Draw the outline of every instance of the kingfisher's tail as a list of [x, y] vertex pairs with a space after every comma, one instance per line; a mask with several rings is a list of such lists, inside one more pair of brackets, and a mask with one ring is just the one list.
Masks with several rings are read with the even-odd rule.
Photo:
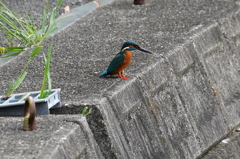
[[107, 75], [107, 71], [105, 71], [98, 77], [102, 77], [106, 75]]

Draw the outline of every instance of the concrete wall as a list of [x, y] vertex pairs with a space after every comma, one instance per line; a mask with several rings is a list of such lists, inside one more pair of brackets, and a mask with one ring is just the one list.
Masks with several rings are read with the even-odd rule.
[[[118, 158], [141, 159], [152, 158], [163, 159], [202, 158], [211, 147], [217, 143], [233, 129], [239, 123], [240, 119], [239, 113], [240, 89], [239, 62], [240, 56], [239, 52], [240, 46], [239, 38], [240, 10], [237, 10], [232, 13], [219, 20], [194, 31], [189, 35], [185, 43], [176, 46], [165, 54], [158, 62], [154, 63], [146, 68], [134, 78], [111, 87], [97, 105], [91, 105], [94, 112], [87, 117], [89, 125], [104, 157], [109, 159]], [[60, 110], [54, 110], [51, 112], [59, 114], [64, 113], [74, 114], [81, 104], [61, 108]], [[235, 156], [239, 156], [239, 151], [234, 151]], [[223, 154], [220, 158], [225, 158]]]
[[186, 43], [178, 46], [167, 54], [163, 59], [151, 65], [143, 72], [122, 87], [117, 86], [110, 91], [108, 95], [99, 102], [98, 108], [102, 115], [114, 149], [116, 158], [188, 158], [195, 158], [200, 155], [214, 143], [229, 132], [231, 129], [239, 123], [239, 107], [240, 89], [239, 84], [240, 80], [239, 75], [239, 18], [239, 10], [235, 14], [225, 16], [227, 17], [202, 29], [197, 31], [190, 36]]
[[33, 159], [64, 159], [69, 158], [79, 159], [88, 158], [103, 159], [102, 155], [97, 144], [94, 139], [85, 117], [81, 115], [49, 115], [47, 116], [39, 116], [36, 118], [37, 126], [37, 130], [31, 131], [23, 131], [23, 117], [1, 117], [0, 128], [1, 139], [0, 142], [1, 146], [0, 153], [1, 154], [0, 159], [14, 159], [18, 158]]

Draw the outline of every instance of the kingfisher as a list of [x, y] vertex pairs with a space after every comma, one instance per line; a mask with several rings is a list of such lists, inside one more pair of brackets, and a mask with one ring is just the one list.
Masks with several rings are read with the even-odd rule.
[[124, 79], [128, 79], [124, 74], [124, 69], [126, 69], [129, 65], [131, 63], [132, 57], [132, 51], [137, 50], [138, 50], [151, 54], [153, 53], [145, 49], [140, 47], [139, 45], [134, 42], [130, 41], [126, 41], [122, 46], [121, 50], [113, 59], [110, 63], [108, 67], [99, 77], [102, 77], [108, 75], [112, 75], [117, 74], [118, 76], [118, 78]]

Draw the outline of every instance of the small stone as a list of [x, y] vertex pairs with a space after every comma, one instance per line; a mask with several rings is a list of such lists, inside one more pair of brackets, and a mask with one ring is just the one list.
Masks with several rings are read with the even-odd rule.
[[238, 128], [234, 131], [239, 132], [240, 132], [240, 128]]
[[226, 144], [230, 142], [231, 140], [229, 138], [225, 138], [227, 139], [222, 140], [222, 143]]

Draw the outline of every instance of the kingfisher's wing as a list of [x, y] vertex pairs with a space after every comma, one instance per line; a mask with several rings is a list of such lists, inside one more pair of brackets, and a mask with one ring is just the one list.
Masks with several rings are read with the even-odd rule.
[[113, 59], [109, 65], [107, 69], [107, 72], [110, 73], [114, 71], [116, 69], [123, 63], [125, 55], [123, 52], [121, 52], [117, 54]]

